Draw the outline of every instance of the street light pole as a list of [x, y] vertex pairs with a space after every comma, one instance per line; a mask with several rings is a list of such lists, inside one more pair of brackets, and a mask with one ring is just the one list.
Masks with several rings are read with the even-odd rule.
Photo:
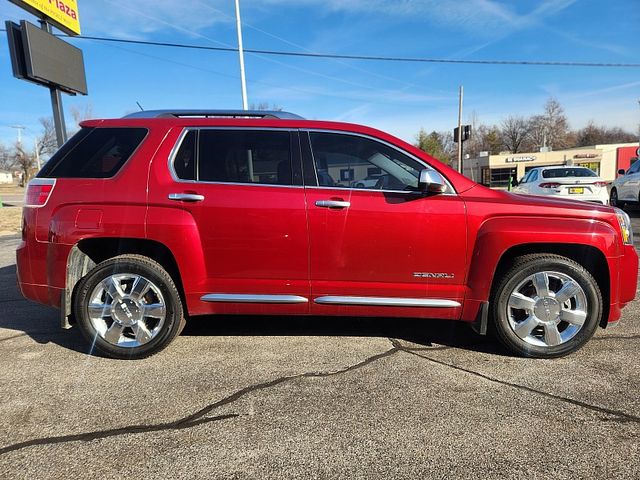
[[245, 74], [244, 57], [243, 47], [242, 32], [240, 12], [239, 0], [235, 0], [236, 22], [237, 26], [238, 46], [241, 79], [242, 101], [243, 111], [248, 109], [247, 99], [246, 82]]

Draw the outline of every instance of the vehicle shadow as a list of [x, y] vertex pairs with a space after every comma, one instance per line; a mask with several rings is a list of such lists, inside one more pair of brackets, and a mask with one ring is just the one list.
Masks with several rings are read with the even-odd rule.
[[[194, 317], [188, 320], [182, 336], [301, 336], [338, 337], [389, 337], [412, 343], [411, 347], [437, 348], [442, 346], [503, 355], [510, 355], [496, 341], [476, 334], [468, 325], [453, 321], [393, 318], [277, 316], [243, 316], [226, 315]], [[28, 301], [22, 297], [16, 285], [16, 266], [0, 267], [0, 328], [14, 330], [15, 334], [3, 335], [0, 342], [25, 334], [40, 344], [53, 343], [76, 352], [89, 353], [90, 346], [77, 328], [63, 330], [59, 328], [59, 314], [58, 310]]]

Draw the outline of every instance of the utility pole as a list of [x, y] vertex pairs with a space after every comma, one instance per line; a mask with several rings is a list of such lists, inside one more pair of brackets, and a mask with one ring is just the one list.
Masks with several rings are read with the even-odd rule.
[[238, 46], [240, 69], [241, 79], [242, 101], [243, 111], [248, 109], [247, 99], [246, 82], [245, 74], [244, 57], [243, 47], [242, 32], [240, 12], [239, 0], [235, 0], [236, 22], [237, 26]]
[[11, 128], [13, 128], [17, 130], [17, 143], [20, 148], [22, 144], [22, 130], [26, 129], [26, 127], [21, 125], [12, 125]]
[[462, 119], [463, 97], [463, 87], [462, 84], [459, 88], [459, 100], [458, 123], [458, 132], [457, 155], [457, 171], [461, 174], [463, 170], [462, 161], [462, 143], [463, 145], [462, 136]]

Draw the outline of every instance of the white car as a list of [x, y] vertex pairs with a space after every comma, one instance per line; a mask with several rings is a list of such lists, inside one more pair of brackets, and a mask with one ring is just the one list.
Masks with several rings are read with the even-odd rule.
[[612, 183], [610, 198], [611, 205], [621, 208], [630, 203], [640, 203], [640, 161], [636, 160], [625, 173], [624, 169], [619, 171], [620, 176]]
[[513, 190], [514, 193], [548, 196], [592, 202], [609, 205], [609, 196], [606, 182], [593, 171], [585, 167], [573, 166], [553, 166], [551, 167], [539, 167], [531, 169], [522, 179]]

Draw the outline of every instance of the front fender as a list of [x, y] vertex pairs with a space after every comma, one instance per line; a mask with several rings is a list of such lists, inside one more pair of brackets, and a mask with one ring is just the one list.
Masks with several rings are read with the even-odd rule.
[[467, 281], [467, 300], [482, 302], [488, 301], [496, 269], [502, 256], [512, 247], [537, 244], [586, 245], [596, 248], [602, 253], [609, 263], [620, 255], [616, 232], [608, 223], [591, 219], [575, 219], [563, 218], [506, 216], [488, 219], [480, 226], [473, 249]]

